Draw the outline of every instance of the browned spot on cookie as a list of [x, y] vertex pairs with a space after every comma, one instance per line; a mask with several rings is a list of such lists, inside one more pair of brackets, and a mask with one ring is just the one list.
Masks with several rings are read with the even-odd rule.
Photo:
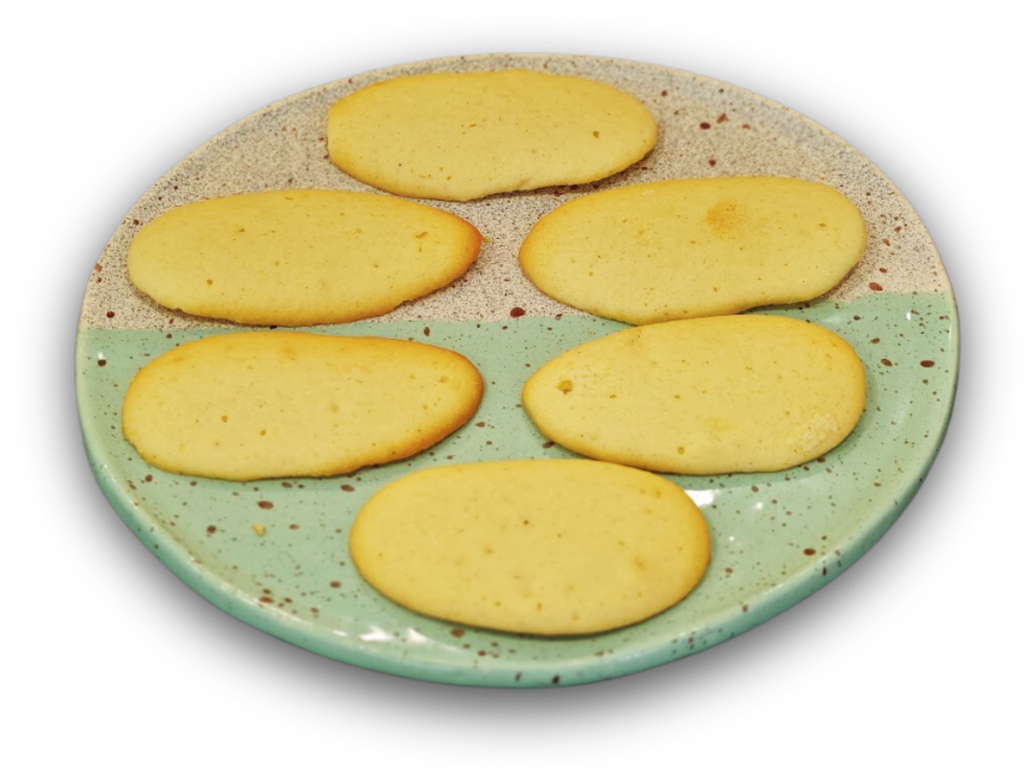
[[719, 237], [726, 237], [738, 228], [747, 220], [748, 216], [746, 209], [734, 199], [723, 199], [716, 203], [707, 210], [704, 219], [715, 235]]

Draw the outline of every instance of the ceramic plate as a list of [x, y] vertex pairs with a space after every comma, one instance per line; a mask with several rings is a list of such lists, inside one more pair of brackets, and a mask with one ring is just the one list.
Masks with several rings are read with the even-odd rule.
[[[802, 116], [742, 89], [693, 74], [648, 64], [577, 56], [501, 55], [435, 60], [366, 73], [294, 95], [244, 119], [187, 157], [143, 196], [117, 228], [89, 280], [80, 321], [76, 364], [80, 416], [87, 450], [100, 485], [123, 520], [162, 561], [203, 597], [249, 624], [311, 651], [360, 666], [414, 678], [467, 685], [521, 687], [578, 684], [628, 674], [692, 654], [750, 629], [819, 589], [850, 566], [888, 529], [921, 484], [943, 438], [954, 398], [958, 359], [958, 324], [953, 294], [935, 247], [908, 202], [874, 165], [838, 137]], [[348, 558], [347, 531], [361, 504], [381, 486], [413, 469], [456, 462], [570, 456], [536, 431], [520, 406], [520, 389], [533, 369], [566, 349], [625, 327], [560, 305], [535, 290], [517, 268], [517, 248], [537, 218], [569, 199], [602, 189], [673, 177], [779, 174], [823, 182], [844, 192], [863, 211], [869, 234], [865, 258], [837, 289], [812, 303], [761, 310], [810, 320], [840, 333], [860, 355], [868, 374], [867, 411], [851, 437], [823, 458], [781, 473], [674, 477], [703, 509], [713, 533], [713, 560], [700, 586], [682, 603], [640, 625], [592, 636], [552, 640], [486, 631], [421, 617], [387, 601], [362, 581]], [[170, 475], [146, 464], [123, 439], [120, 426], [121, 401], [130, 378], [148, 361], [182, 342], [240, 328], [162, 309], [132, 288], [124, 271], [127, 246], [139, 228], [165, 210], [199, 199], [268, 189], [325, 188], [373, 191], [337, 170], [327, 159], [325, 128], [328, 106], [358, 88], [399, 74], [509, 67], [580, 75], [621, 86], [646, 104], [660, 123], [659, 145], [644, 161], [601, 183], [500, 195], [469, 203], [428, 203], [472, 221], [486, 238], [479, 262], [457, 283], [375, 320], [307, 329], [318, 333], [372, 335], [413, 339], [457, 350], [479, 366], [488, 388], [473, 422], [414, 459], [340, 477], [236, 483]]]

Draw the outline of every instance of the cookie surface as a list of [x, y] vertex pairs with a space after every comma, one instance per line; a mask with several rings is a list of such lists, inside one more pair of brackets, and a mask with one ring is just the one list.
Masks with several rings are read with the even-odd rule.
[[473, 365], [458, 353], [424, 344], [380, 338], [340, 337], [294, 332], [251, 332], [215, 335], [179, 346], [144, 366], [131, 381], [125, 397], [122, 423], [124, 435], [148, 463], [170, 472], [235, 480], [293, 476], [328, 476], [408, 457], [434, 444], [466, 422], [480, 403], [483, 381]]
[[641, 159], [655, 144], [658, 128], [652, 115], [636, 98], [617, 88], [589, 79], [519, 70], [464, 73], [435, 73], [394, 78], [366, 87], [340, 100], [330, 109], [327, 129], [329, 153], [333, 163], [360, 181], [405, 196], [464, 201], [498, 193], [594, 181], [612, 175]]
[[817, 297], [837, 285], [859, 260], [866, 246], [866, 230], [860, 212], [845, 196], [827, 185], [782, 177], [732, 177], [672, 180], [612, 189], [578, 198], [555, 209], [536, 224], [520, 248], [520, 267], [542, 292], [562, 302], [597, 315], [638, 325], [686, 318], [730, 314], [760, 306], [798, 302]]
[[129, 277], [134, 285], [162, 305], [192, 314], [245, 324], [294, 326], [345, 322], [385, 314], [399, 305], [441, 288], [465, 272], [477, 258], [482, 237], [474, 227], [462, 219], [429, 206], [382, 195], [329, 190], [278, 190], [205, 200], [169, 210], [144, 226], [134, 237], [127, 256]]
[[700, 510], [678, 486], [653, 474], [613, 464], [579, 460], [523, 460], [430, 468], [401, 478], [373, 496], [358, 514], [350, 535], [351, 555], [361, 575], [383, 594], [411, 610], [455, 622], [501, 630], [546, 635], [600, 632], [641, 621], [677, 603], [699, 583], [710, 558], [709, 532]]
[[853, 429], [864, 410], [866, 387], [864, 369], [855, 351], [837, 334], [806, 322], [775, 316], [740, 315], [669, 322], [624, 330], [572, 349], [543, 365], [525, 384], [522, 403], [538, 428], [552, 440], [582, 455], [657, 471], [687, 474], [720, 474], [734, 472], [777, 471], [807, 462], [837, 446]]

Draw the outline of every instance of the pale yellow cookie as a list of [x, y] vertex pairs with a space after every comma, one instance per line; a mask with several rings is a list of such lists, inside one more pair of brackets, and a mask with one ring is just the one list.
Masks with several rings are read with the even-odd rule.
[[136, 287], [164, 306], [193, 314], [246, 324], [295, 326], [347, 322], [387, 313], [400, 304], [439, 289], [463, 274], [478, 256], [482, 237], [471, 224], [453, 215], [422, 204], [382, 195], [329, 190], [277, 190], [205, 200], [169, 210], [144, 226], [133, 239], [127, 256], [129, 277]]
[[152, 361], [137, 373], [128, 388], [123, 407], [123, 432], [148, 463], [170, 472], [235, 480], [290, 476], [328, 476], [406, 458], [436, 443], [466, 422], [476, 410], [482, 396], [482, 379], [472, 364], [458, 353], [420, 343], [378, 338], [342, 337], [293, 332], [245, 332], [213, 336], [181, 345]]
[[610, 85], [578, 77], [519, 70], [462, 73], [435, 73], [395, 78], [363, 88], [337, 102], [329, 112], [327, 129], [330, 160], [345, 172], [366, 183], [405, 196], [464, 201], [497, 193], [590, 182], [615, 174], [641, 159], [655, 144], [658, 126], [649, 111], [633, 96]]
[[438, 467], [408, 475], [383, 488], [361, 509], [351, 531], [350, 546], [353, 561], [364, 578], [387, 597], [412, 610], [449, 621], [500, 630], [545, 635], [597, 633], [642, 621], [676, 604], [698, 584], [710, 559], [709, 531], [700, 510], [678, 486], [656, 475], [613, 464], [578, 460], [524, 460]]
[[733, 177], [673, 180], [607, 190], [570, 201], [542, 218], [527, 236], [520, 250], [520, 264], [527, 277], [542, 291], [556, 300], [597, 315], [635, 324], [736, 313], [753, 307], [807, 301], [835, 287], [860, 259], [866, 245], [866, 229], [860, 212], [843, 194], [823, 184], [783, 177]]
[[838, 334], [806, 322], [775, 316], [742, 315], [677, 321], [628, 329], [576, 347], [545, 364], [525, 383], [523, 405], [541, 432], [564, 447], [586, 456], [664, 472], [691, 474], [776, 471], [807, 462], [834, 448], [852, 432], [864, 409], [866, 385], [864, 369], [854, 350]]

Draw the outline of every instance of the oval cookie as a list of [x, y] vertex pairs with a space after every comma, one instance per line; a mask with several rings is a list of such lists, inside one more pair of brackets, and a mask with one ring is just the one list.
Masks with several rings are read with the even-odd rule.
[[595, 633], [639, 622], [668, 608], [686, 596], [700, 581], [710, 558], [709, 532], [700, 510], [678, 486], [656, 475], [618, 465], [578, 460], [524, 460], [431, 468], [403, 477], [374, 495], [360, 511], [351, 531], [351, 557], [363, 577], [386, 596], [412, 610], [449, 621], [500, 630], [545, 635]]
[[330, 190], [277, 190], [200, 201], [167, 211], [142, 228], [131, 243], [127, 258], [129, 277], [136, 287], [164, 306], [191, 314], [248, 324], [294, 326], [345, 322], [380, 315], [444, 286], [463, 274], [478, 256], [482, 237], [472, 225], [456, 216], [425, 205], [381, 195]]
[[288, 476], [329, 476], [404, 458], [431, 446], [466, 422], [477, 408], [482, 394], [482, 379], [472, 364], [459, 354], [424, 344], [380, 338], [339, 337], [293, 332], [248, 332], [213, 336], [179, 346], [154, 360], [137, 373], [127, 389], [123, 411], [123, 434], [148, 463], [170, 472], [235, 480]]
[[327, 129], [330, 160], [343, 171], [368, 184], [403, 196], [465, 201], [497, 193], [595, 181], [617, 173], [642, 158], [656, 144], [657, 128], [654, 118], [635, 97], [610, 85], [582, 78], [519, 70], [464, 73], [436, 73], [394, 78], [363, 88], [337, 102], [330, 110]]
[[823, 184], [782, 177], [735, 177], [663, 181], [609, 190], [578, 198], [555, 209], [536, 224], [520, 248], [521, 269], [541, 291], [557, 300], [593, 314], [637, 325], [679, 319], [736, 313], [753, 307], [804, 301], [819, 296], [837, 285], [859, 260], [866, 245], [866, 229], [859, 210], [842, 194]]
[[522, 403], [540, 431], [552, 440], [580, 454], [657, 471], [690, 474], [775, 471], [801, 464], [832, 450], [852, 431], [864, 410], [866, 382], [863, 367], [854, 350], [834, 332], [805, 322], [776, 316], [741, 315], [669, 322], [624, 330], [567, 351], [544, 365], [526, 382]]

